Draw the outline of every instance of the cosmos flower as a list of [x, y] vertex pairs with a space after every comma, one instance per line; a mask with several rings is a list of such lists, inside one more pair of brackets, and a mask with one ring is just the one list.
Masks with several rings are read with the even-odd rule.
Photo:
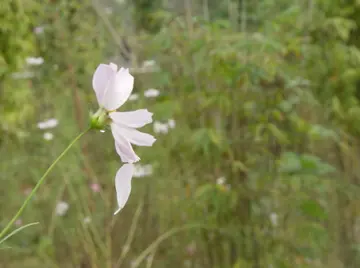
[[93, 76], [93, 85], [100, 108], [95, 117], [100, 122], [110, 119], [111, 130], [115, 140], [115, 148], [122, 161], [126, 163], [133, 163], [139, 161], [140, 159], [133, 150], [131, 143], [140, 146], [152, 146], [156, 139], [151, 135], [141, 132], [135, 129], [142, 127], [147, 124], [152, 122], [152, 113], [145, 109], [127, 112], [117, 112], [115, 111], [127, 101], [133, 89], [134, 79], [127, 69], [121, 68], [118, 70], [117, 64], [111, 63], [108, 65], [104, 64], [100, 64], [97, 68]]
[[115, 148], [122, 161], [126, 163], [117, 172], [115, 178], [115, 185], [118, 207], [114, 215], [118, 213], [125, 205], [130, 195], [131, 189], [131, 181], [134, 174], [134, 166], [132, 163], [139, 161], [140, 159], [133, 150], [132, 144], [140, 146], [152, 146], [156, 139], [151, 135], [138, 131], [137, 128], [141, 128], [147, 124], [152, 122], [152, 113], [145, 109], [141, 109], [133, 111], [123, 112], [115, 111], [128, 100], [132, 93], [134, 82], [134, 77], [130, 74], [128, 69], [121, 68], [118, 70], [117, 64], [111, 63], [109, 65], [105, 64], [100, 64], [97, 68], [94, 74], [92, 83], [100, 108], [91, 118], [91, 127], [97, 129], [102, 129], [109, 124], [115, 141]]

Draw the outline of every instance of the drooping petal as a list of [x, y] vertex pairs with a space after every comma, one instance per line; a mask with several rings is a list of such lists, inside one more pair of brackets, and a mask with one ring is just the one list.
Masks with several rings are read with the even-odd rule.
[[125, 138], [127, 140], [131, 143], [140, 146], [152, 146], [153, 144], [156, 140], [152, 135], [138, 131], [138, 130], [131, 128], [121, 128], [121, 132], [122, 134]]
[[92, 85], [96, 95], [99, 105], [103, 106], [103, 98], [108, 86], [111, 79], [116, 76], [116, 72], [111, 65], [104, 64], [100, 64], [95, 71], [93, 76]]
[[113, 112], [109, 114], [110, 117], [116, 124], [121, 125], [128, 127], [134, 128], [138, 128], [142, 127], [147, 124], [152, 122], [152, 115], [154, 114], [150, 113], [147, 109], [139, 109], [139, 110], [127, 112]]
[[103, 98], [102, 103], [105, 109], [109, 111], [115, 110], [125, 103], [129, 97], [133, 89], [134, 81], [134, 77], [130, 74], [128, 69], [121, 68], [116, 75], [110, 80], [106, 91]]
[[125, 205], [128, 200], [129, 197], [131, 192], [131, 182], [134, 171], [134, 166], [131, 164], [125, 164], [117, 171], [115, 179], [115, 184], [116, 194], [117, 198], [118, 208], [114, 213], [114, 215], [118, 213]]
[[120, 127], [113, 123], [112, 122], [111, 127], [112, 133], [114, 137], [115, 141], [115, 146], [116, 150], [122, 161], [122, 162], [129, 163], [133, 163], [139, 161], [140, 159], [136, 154], [133, 149], [129, 141], [123, 136], [122, 132], [123, 128]]

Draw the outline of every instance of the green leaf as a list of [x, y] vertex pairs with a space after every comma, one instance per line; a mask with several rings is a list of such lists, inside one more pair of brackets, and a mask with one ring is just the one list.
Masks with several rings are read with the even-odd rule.
[[269, 130], [274, 137], [280, 142], [284, 144], [288, 144], [289, 142], [289, 141], [285, 132], [281, 131], [278, 127], [273, 124], [269, 124], [268, 127]]
[[289, 173], [300, 172], [302, 168], [301, 162], [299, 158], [295, 153], [291, 152], [287, 152], [283, 153], [279, 161], [279, 171], [283, 173]]
[[321, 159], [316, 156], [312, 155], [305, 154], [301, 156], [301, 163], [303, 171], [310, 174], [316, 174], [323, 175], [334, 172], [337, 170], [332, 166], [327, 163], [323, 162]]
[[306, 200], [308, 201], [304, 201], [300, 206], [300, 208], [303, 214], [307, 216], [311, 217], [315, 219], [324, 220], [328, 218], [328, 215], [324, 208], [314, 200]]

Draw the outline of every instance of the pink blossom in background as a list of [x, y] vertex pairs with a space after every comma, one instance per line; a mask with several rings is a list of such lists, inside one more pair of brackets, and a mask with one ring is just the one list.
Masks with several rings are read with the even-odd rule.
[[101, 188], [101, 186], [97, 183], [92, 183], [90, 186], [91, 190], [95, 193], [96, 193], [100, 192]]

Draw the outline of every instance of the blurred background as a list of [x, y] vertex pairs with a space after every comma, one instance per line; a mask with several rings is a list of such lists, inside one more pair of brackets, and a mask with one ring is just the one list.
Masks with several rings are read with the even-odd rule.
[[299, 0], [107, 0], [2, 0], [0, 7], [0, 230], [7, 224], [46, 169], [76, 135], [87, 127], [89, 114], [96, 111], [98, 107], [91, 83], [93, 73], [98, 64], [112, 62], [130, 69], [136, 80], [133, 94], [121, 110], [149, 109], [154, 115], [154, 123], [141, 130], [156, 135], [157, 141], [152, 148], [134, 148], [142, 160], [137, 164], [130, 201], [116, 217], [112, 216], [116, 208], [114, 177], [121, 164], [110, 132], [93, 131], [84, 136], [57, 165], [13, 227], [17, 228], [33, 222], [41, 223], [25, 229], [8, 240], [0, 251], [0, 266], [5, 268], [70, 267], [83, 268], [184, 267], [275, 268], [310, 267], [351, 268], [360, 267], [360, 169], [359, 162], [360, 102], [360, 1]]

